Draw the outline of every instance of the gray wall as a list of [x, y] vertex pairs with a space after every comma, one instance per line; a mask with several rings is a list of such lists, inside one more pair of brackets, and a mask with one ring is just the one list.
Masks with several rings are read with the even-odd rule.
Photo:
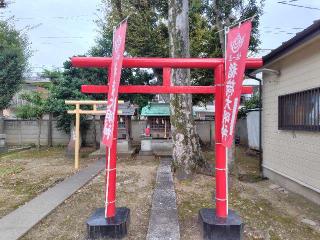
[[[32, 120], [10, 120], [6, 119], [4, 123], [4, 132], [6, 135], [6, 141], [8, 145], [21, 145], [36, 144], [38, 135], [38, 126], [36, 121]], [[57, 121], [53, 121], [53, 125], [52, 134], [53, 145], [61, 145], [59, 144], [66, 145], [69, 140], [69, 136], [63, 132], [58, 130], [55, 126]], [[41, 136], [40, 134], [41, 145], [48, 145], [48, 120], [42, 120], [41, 123]]]
[[[8, 145], [20, 145], [37, 144], [37, 139], [38, 129], [37, 122], [32, 120], [18, 120], [14, 119], [12, 120], [6, 119], [4, 123], [4, 129]], [[197, 131], [201, 139], [205, 143], [213, 143], [214, 139], [214, 121], [207, 121], [196, 121]], [[57, 121], [53, 120], [53, 126], [52, 130], [53, 138], [53, 145], [67, 145], [69, 141], [69, 135], [68, 135], [62, 131], [59, 131], [56, 127], [56, 122]], [[144, 132], [146, 124], [146, 120], [133, 120], [132, 123], [132, 137], [134, 142], [140, 143], [140, 137]], [[89, 127], [85, 133], [82, 133], [83, 140], [85, 144], [90, 145], [94, 145], [94, 134], [92, 121], [88, 119]], [[48, 145], [48, 120], [41, 120], [41, 145]], [[99, 142], [100, 136], [100, 121], [96, 119], [95, 123], [96, 127], [96, 141]]]
[[235, 135], [240, 138], [240, 144], [243, 145], [247, 146], [248, 144], [248, 136], [247, 123], [247, 119], [238, 119], [236, 125], [236, 131]]
[[249, 148], [257, 150], [259, 150], [259, 134], [260, 136], [259, 127], [259, 111], [249, 111], [247, 115], [247, 120], [248, 138], [248, 144]]
[[215, 141], [215, 136], [214, 121], [206, 120], [200, 121], [200, 120], [198, 121], [194, 121], [196, 122], [196, 126], [197, 132], [201, 140], [205, 143], [209, 143], [213, 144], [214, 139]]

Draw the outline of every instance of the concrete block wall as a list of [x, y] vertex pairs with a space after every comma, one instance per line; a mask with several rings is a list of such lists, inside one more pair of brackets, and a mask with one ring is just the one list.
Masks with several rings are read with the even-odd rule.
[[[37, 121], [31, 120], [12, 120], [6, 119], [4, 125], [4, 132], [6, 135], [6, 140], [8, 145], [21, 145], [36, 144], [38, 136], [38, 128]], [[69, 136], [63, 132], [58, 130], [55, 126], [57, 121], [53, 121], [52, 135], [53, 139], [53, 145], [66, 145], [69, 140]], [[41, 145], [48, 145], [48, 121], [44, 119], [41, 123], [41, 130], [40, 141]]]
[[[21, 145], [36, 144], [37, 142], [38, 128], [37, 121], [31, 120], [23, 120], [11, 119], [13, 120], [6, 119], [4, 122], [4, 129], [6, 136], [8, 145]], [[197, 131], [201, 139], [205, 143], [213, 143], [214, 139], [214, 121], [196, 121], [196, 125]], [[56, 128], [56, 122], [57, 121], [53, 120], [52, 134], [52, 138], [53, 145], [67, 145], [69, 141], [69, 135], [61, 131]], [[140, 137], [144, 132], [146, 124], [146, 120], [133, 120], [132, 123], [132, 138], [135, 143], [139, 144], [141, 139]], [[86, 132], [82, 133], [83, 140], [86, 145], [94, 145], [94, 139], [93, 122], [90, 120], [88, 120], [88, 128]], [[40, 136], [41, 145], [48, 145], [48, 120], [42, 120], [41, 123], [41, 138]], [[100, 141], [102, 124], [100, 124], [100, 120], [95, 120], [96, 136], [96, 141], [99, 142]]]
[[215, 134], [214, 121], [206, 120], [197, 120], [199, 121], [195, 121], [196, 125], [196, 129], [201, 141], [208, 144], [209, 143], [213, 144], [215, 138]]
[[240, 138], [240, 144], [243, 145], [247, 146], [248, 144], [248, 137], [247, 120], [245, 119], [238, 119], [236, 125], [236, 131], [235, 136]]

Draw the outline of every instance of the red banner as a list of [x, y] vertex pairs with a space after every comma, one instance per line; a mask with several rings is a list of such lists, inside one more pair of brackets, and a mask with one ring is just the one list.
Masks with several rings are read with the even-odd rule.
[[240, 27], [235, 27], [228, 32], [227, 37], [226, 61], [225, 82], [224, 100], [221, 132], [222, 136], [222, 143], [225, 147], [229, 147], [232, 145], [234, 134], [234, 130], [237, 118], [238, 109], [239, 109], [241, 90], [244, 77], [245, 65], [249, 44], [252, 25], [251, 26], [251, 21], [247, 21], [239, 26]]
[[118, 93], [118, 88], [119, 88], [122, 66], [123, 60], [123, 56], [125, 45], [125, 41], [127, 25], [127, 21], [123, 21], [114, 32], [113, 37], [112, 61], [109, 73], [110, 73], [109, 80], [108, 99], [104, 125], [102, 142], [108, 147], [111, 148], [113, 140], [113, 132], [114, 126], [115, 119], [117, 116]]

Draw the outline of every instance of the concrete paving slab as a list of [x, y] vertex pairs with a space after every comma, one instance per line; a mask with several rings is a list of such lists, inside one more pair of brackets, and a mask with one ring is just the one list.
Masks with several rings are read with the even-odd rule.
[[162, 173], [158, 175], [156, 179], [156, 183], [162, 184], [169, 183], [173, 182], [173, 178], [172, 174], [167, 173], [163, 172], [160, 172]]
[[178, 219], [178, 215], [176, 203], [176, 196], [174, 188], [173, 178], [171, 170], [171, 166], [172, 160], [169, 158], [161, 158], [161, 161], [157, 171], [156, 186], [153, 195], [152, 205], [148, 231], [147, 236], [147, 240], [180, 240], [180, 232]]
[[45, 217], [53, 210], [62, 203], [68, 198], [75, 192], [104, 169], [105, 165], [104, 161], [100, 160], [90, 165], [86, 168], [81, 170], [72, 176], [68, 178], [51, 188], [36, 197], [22, 206], [0, 219], [0, 240], [13, 240], [17, 239], [21, 237], [35, 225], [41, 220]]
[[166, 190], [160, 189], [155, 189], [154, 193], [153, 194], [153, 199], [152, 208], [157, 209], [161, 209], [165, 210], [170, 209], [175, 209], [177, 208], [176, 203], [175, 191], [171, 189], [164, 189]]
[[173, 231], [172, 227], [172, 223], [167, 223], [169, 224], [162, 224], [156, 225], [158, 226], [152, 225], [153, 226], [149, 227], [149, 231], [153, 233], [151, 235], [147, 235], [147, 240], [175, 240], [180, 239], [180, 233], [176, 231]]

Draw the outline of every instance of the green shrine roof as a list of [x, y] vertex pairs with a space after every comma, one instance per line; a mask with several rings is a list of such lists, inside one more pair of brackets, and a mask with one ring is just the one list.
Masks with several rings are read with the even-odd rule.
[[165, 103], [149, 103], [149, 104], [142, 108], [141, 115], [142, 116], [170, 116], [170, 109], [169, 104]]

